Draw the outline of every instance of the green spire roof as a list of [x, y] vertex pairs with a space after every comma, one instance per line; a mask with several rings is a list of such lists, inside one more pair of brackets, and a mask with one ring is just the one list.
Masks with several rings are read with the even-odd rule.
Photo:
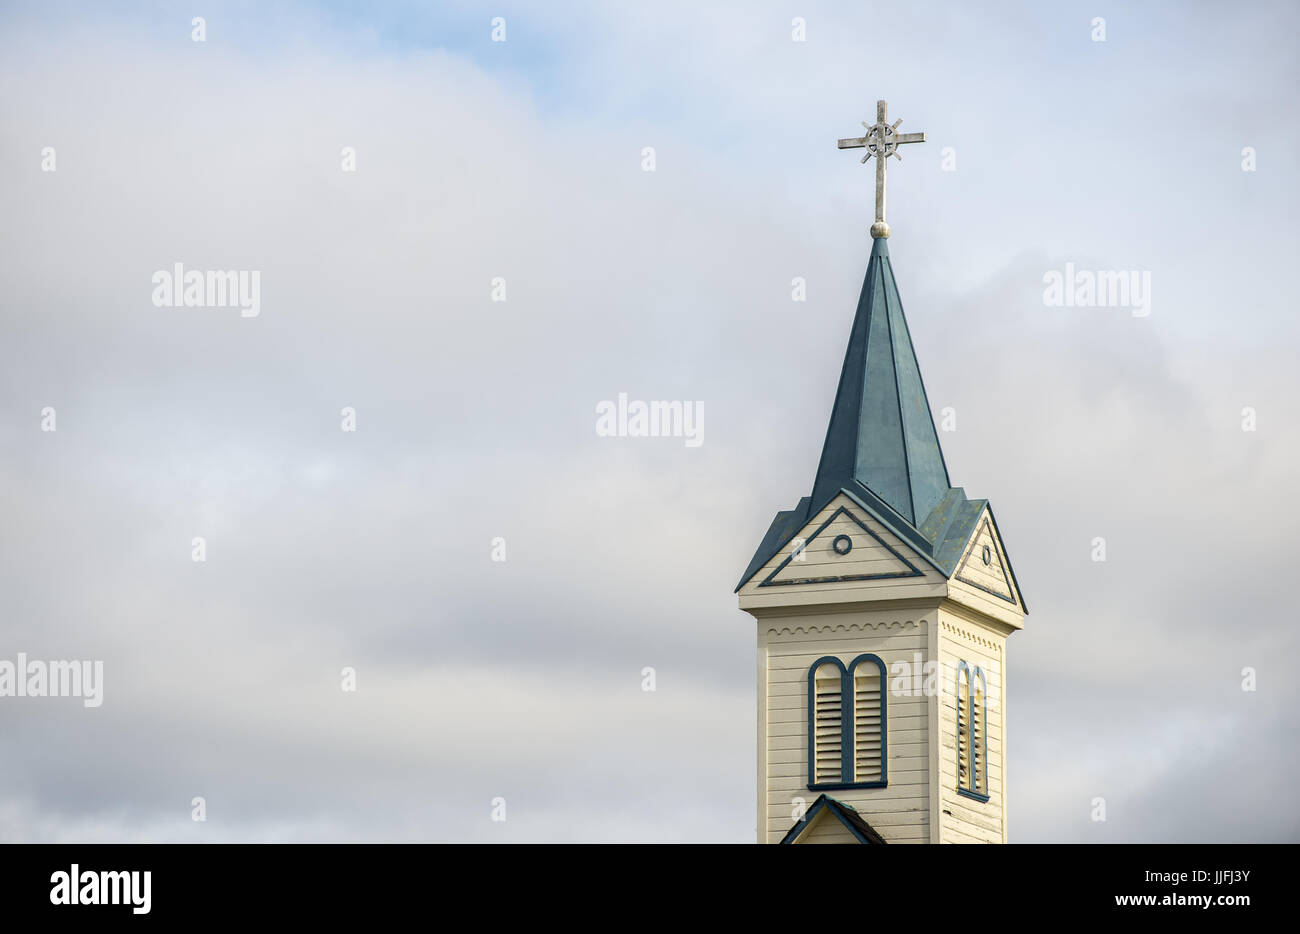
[[793, 509], [778, 512], [744, 573], [737, 591], [815, 516], [842, 492], [913, 547], [926, 561], [950, 577], [987, 501], [968, 499], [962, 489], [951, 487], [900, 300], [884, 237], [874, 240], [811, 497], [803, 497]]
[[855, 479], [915, 528], [920, 526], [951, 488], [893, 274], [885, 238], [877, 238], [873, 246], [852, 329], [812, 495], [812, 508], [817, 511]]

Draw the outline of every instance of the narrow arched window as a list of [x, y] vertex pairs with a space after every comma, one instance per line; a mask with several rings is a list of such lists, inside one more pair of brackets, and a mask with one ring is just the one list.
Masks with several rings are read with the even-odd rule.
[[974, 793], [987, 797], [988, 788], [987, 777], [986, 705], [987, 688], [984, 673], [977, 666], [974, 670], [975, 678], [972, 682], [971, 717], [972, 787]]
[[883, 661], [876, 656], [868, 654], [860, 656], [852, 662], [848, 672], [853, 691], [853, 781], [857, 784], [884, 784], [886, 777], [886, 702], [885, 697], [886, 671]]
[[958, 663], [956, 691], [956, 726], [957, 734], [956, 765], [959, 790], [970, 790], [970, 774], [969, 723], [968, 714], [970, 707], [970, 670], [964, 661]]
[[984, 801], [988, 801], [987, 758], [987, 715], [986, 704], [987, 686], [984, 674], [979, 667], [972, 668], [963, 661], [958, 663], [956, 690], [956, 723], [957, 731], [956, 758], [958, 793]]
[[887, 781], [887, 717], [885, 687], [887, 681], [885, 664], [874, 654], [858, 656], [847, 668], [838, 658], [828, 656], [813, 662], [808, 675], [808, 779], [810, 789], [857, 787], [884, 787]]
[[844, 724], [844, 692], [845, 670], [839, 659], [827, 658], [813, 664], [809, 677], [809, 695], [810, 785], [840, 785], [844, 779], [844, 755], [845, 751]]

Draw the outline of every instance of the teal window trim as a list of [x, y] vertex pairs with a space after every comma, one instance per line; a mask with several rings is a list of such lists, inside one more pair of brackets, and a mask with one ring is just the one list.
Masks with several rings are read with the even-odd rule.
[[[960, 690], [964, 673], [967, 687], [967, 705], [966, 736], [969, 761], [967, 784], [963, 786], [960, 770], [961, 725], [960, 717], [956, 717], [958, 794], [982, 802], [988, 802], [990, 797], [987, 791], [988, 784], [987, 745], [988, 726], [987, 721], [987, 684], [985, 676], [980, 667], [971, 667], [964, 661], [959, 661], [957, 668], [957, 688], [956, 705], [961, 703]], [[974, 719], [975, 680], [978, 676], [981, 689], [981, 718], [984, 725], [980, 748], [977, 755], [975, 736]]]
[[[865, 653], [858, 656], [847, 666], [835, 656], [824, 656], [813, 662], [807, 673], [808, 790], [824, 790], [886, 787], [888, 782], [887, 709], [887, 669], [883, 661], [875, 654]], [[881, 779], [875, 781], [861, 782], [843, 780], [844, 776], [855, 776], [854, 730], [854, 705], [855, 689], [853, 677], [858, 665], [864, 662], [875, 664], [880, 674]], [[837, 782], [816, 782], [816, 709], [815, 686], [817, 669], [827, 664], [833, 664], [839, 669], [841, 681], [840, 743], [841, 747], [841, 780]]]

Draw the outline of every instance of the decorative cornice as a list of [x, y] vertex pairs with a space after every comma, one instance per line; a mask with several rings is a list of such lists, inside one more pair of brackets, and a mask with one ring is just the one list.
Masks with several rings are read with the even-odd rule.
[[887, 628], [918, 628], [926, 624], [926, 620], [895, 620], [872, 623], [858, 622], [803, 626], [803, 625], [779, 627], [771, 626], [767, 628], [767, 635], [809, 635], [841, 632], [850, 633]]
[[940, 625], [942, 629], [962, 638], [971, 643], [993, 651], [1000, 655], [1003, 650], [1003, 643], [976, 634], [945, 620], [941, 620]]

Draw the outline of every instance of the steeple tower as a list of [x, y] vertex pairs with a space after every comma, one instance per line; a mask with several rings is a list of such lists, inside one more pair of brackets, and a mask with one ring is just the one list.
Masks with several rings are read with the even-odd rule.
[[1005, 840], [1005, 638], [1023, 625], [1026, 609], [989, 505], [951, 486], [886, 246], [890, 230], [884, 219], [884, 162], [901, 143], [922, 142], [924, 133], [900, 134], [886, 120], [883, 100], [865, 137], [839, 141], [840, 148], [864, 148], [877, 159], [877, 193], [873, 243], [811, 496], [777, 514], [737, 586], [740, 604], [758, 623], [759, 842], [1001, 842]]

